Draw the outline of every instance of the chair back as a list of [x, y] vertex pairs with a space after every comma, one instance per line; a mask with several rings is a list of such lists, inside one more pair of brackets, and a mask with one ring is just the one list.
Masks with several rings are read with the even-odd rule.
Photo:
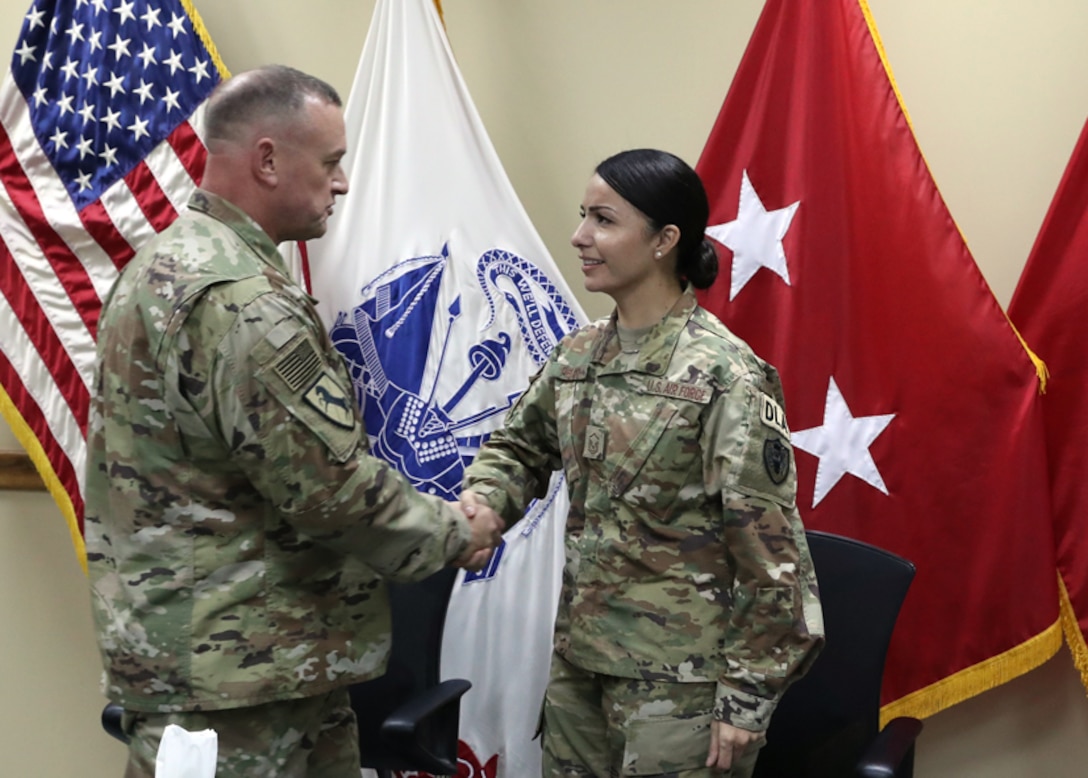
[[[386, 674], [378, 678], [349, 686], [353, 709], [358, 720], [361, 766], [381, 771], [396, 770], [425, 770], [437, 775], [456, 772], [457, 754], [458, 702], [454, 700], [451, 711], [426, 721], [414, 731], [413, 738], [426, 740], [418, 747], [412, 746], [413, 755], [397, 747], [383, 727], [398, 708], [440, 685], [440, 662], [442, 638], [449, 598], [457, 572], [454, 568], [446, 568], [422, 581], [411, 583], [392, 583], [388, 585], [392, 621], [392, 646]], [[420, 764], [420, 753], [436, 756], [440, 763]], [[460, 681], [466, 689], [470, 684]]]
[[908, 560], [864, 542], [810, 529], [806, 534], [818, 581], [827, 643], [807, 674], [788, 689], [774, 714], [754, 774], [755, 778], [828, 778], [853, 775], [857, 762], [878, 733], [881, 690], [886, 652], [899, 611], [916, 571]]

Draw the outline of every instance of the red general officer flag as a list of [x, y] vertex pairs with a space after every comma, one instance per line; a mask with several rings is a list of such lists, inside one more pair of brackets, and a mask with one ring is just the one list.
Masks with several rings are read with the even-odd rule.
[[899, 619], [886, 665], [883, 714], [926, 716], [1034, 668], [1058, 650], [1060, 634], [1037, 378], [1033, 364], [984, 281], [931, 178], [889, 73], [868, 8], [857, 0], [768, 0], [698, 165], [712, 202], [710, 235], [721, 244], [722, 273], [702, 302], [782, 373], [799, 479], [799, 506], [807, 526], [862, 539], [913, 560], [918, 572]]
[[1062, 614], [1066, 637], [1083, 681], [1088, 686], [1088, 555], [1088, 366], [1088, 336], [1082, 318], [1088, 307], [1088, 128], [1086, 124], [1058, 188], [1009, 306], [1009, 316], [1024, 338], [1046, 364], [1050, 375], [1042, 402], [1045, 420], [1057, 561], [1062, 583]]
[[146, 240], [172, 222], [203, 173], [205, 150], [201, 137], [203, 102], [217, 83], [228, 75], [190, 0], [152, 0], [111, 4], [65, 0], [35, 0], [26, 14], [9, 69], [0, 87], [0, 410], [35, 463], [70, 526], [78, 557], [83, 561], [82, 494], [86, 426], [95, 355], [95, 333], [102, 302], [121, 269]]

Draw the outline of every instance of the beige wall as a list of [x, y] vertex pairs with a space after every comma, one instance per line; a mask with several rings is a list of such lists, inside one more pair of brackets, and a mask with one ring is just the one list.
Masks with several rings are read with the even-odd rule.
[[[587, 176], [599, 159], [621, 148], [647, 144], [671, 149], [695, 163], [763, 3], [751, 0], [444, 0], [448, 31], [470, 91], [518, 192], [559, 265], [581, 291], [567, 241]], [[1088, 109], [1088, 5], [1081, 0], [869, 0], [924, 152], [953, 213], [1000, 302], [1006, 305]], [[124, 752], [98, 729], [98, 672], [83, 580], [64, 523], [48, 498], [41, 494], [0, 492], [0, 750], [0, 775], [39, 776], [119, 776]], [[1088, 761], [1088, 701], [1065, 652], [1035, 672], [929, 719], [921, 740], [918, 774], [927, 778], [1081, 776]], [[374, 0], [194, 0], [229, 68], [236, 71], [267, 61], [284, 61], [322, 76], [348, 95]], [[0, 52], [10, 52], [30, 0], [0, 0]], [[581, 301], [591, 315], [601, 314], [607, 305], [582, 293]], [[0, 451], [16, 446], [8, 430], [1, 429]]]

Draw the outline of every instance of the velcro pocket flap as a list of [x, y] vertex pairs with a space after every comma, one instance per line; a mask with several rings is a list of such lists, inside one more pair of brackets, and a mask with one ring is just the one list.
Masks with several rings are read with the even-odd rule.
[[622, 772], [622, 776], [644, 776], [667, 774], [704, 767], [710, 744], [710, 732], [713, 719], [712, 713], [708, 713], [687, 717], [661, 716], [630, 720], [628, 726]]

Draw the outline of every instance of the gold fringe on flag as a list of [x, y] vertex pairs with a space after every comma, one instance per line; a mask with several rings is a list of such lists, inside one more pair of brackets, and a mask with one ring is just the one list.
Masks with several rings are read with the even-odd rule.
[[925, 718], [981, 693], [992, 689], [1034, 669], [1056, 655], [1062, 644], [1062, 621], [1061, 617], [1040, 634], [1005, 652], [965, 669], [883, 706], [880, 713], [881, 728], [893, 718], [901, 716]]
[[1066, 588], [1059, 574], [1059, 583], [1061, 599], [1060, 609], [1062, 626], [1066, 640], [1073, 658], [1074, 664], [1080, 675], [1083, 684], [1088, 690], [1088, 645], [1083, 634], [1080, 629], [1079, 624]]
[[87, 573], [86, 550], [73, 503], [69, 494], [62, 485], [41, 444], [28, 425], [5, 390], [0, 385], [0, 413], [12, 429], [17, 439], [26, 451], [58, 507], [68, 526], [77, 557], [85, 574]]
[[222, 81], [227, 80], [231, 75], [222, 60], [215, 46], [191, 0], [181, 0], [182, 5], [189, 16], [195, 31], [209, 53]]
[[1033, 352], [1015, 326], [1009, 318], [1007, 314], [1005, 314], [1006, 319], [1019, 340], [1022, 346], [1034, 365], [1039, 382], [1039, 394], [1045, 394], [1049, 377], [1049, 371], [1044, 361]]

